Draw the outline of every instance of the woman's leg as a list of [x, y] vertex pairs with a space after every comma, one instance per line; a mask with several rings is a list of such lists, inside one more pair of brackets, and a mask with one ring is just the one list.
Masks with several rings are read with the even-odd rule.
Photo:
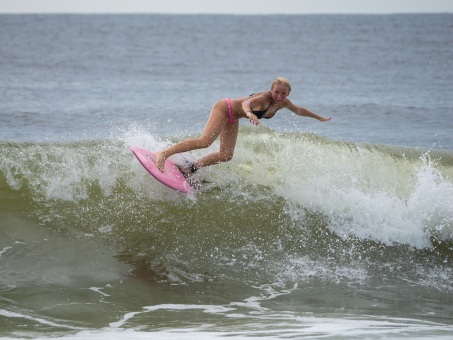
[[225, 100], [219, 100], [213, 107], [203, 132], [201, 136], [198, 138], [182, 141], [163, 151], [156, 153], [156, 166], [162, 171], [164, 171], [164, 163], [167, 158], [175, 154], [189, 151], [202, 148], [205, 148], [211, 145], [227, 125], [228, 117], [227, 104]]
[[239, 123], [235, 122], [234, 124], [227, 124], [220, 134], [220, 148], [219, 152], [212, 153], [205, 156], [198, 160], [194, 164], [195, 168], [199, 168], [216, 164], [223, 162], [226, 162], [231, 160], [233, 156], [238, 134]]

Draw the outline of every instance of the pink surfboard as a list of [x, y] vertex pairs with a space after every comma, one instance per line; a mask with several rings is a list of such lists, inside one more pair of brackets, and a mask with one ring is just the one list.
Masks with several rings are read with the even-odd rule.
[[155, 163], [155, 154], [147, 150], [133, 146], [131, 150], [146, 170], [157, 180], [163, 184], [173, 189], [181, 192], [190, 194], [196, 191], [190, 184], [175, 164], [171, 161], [167, 159], [165, 162], [165, 168], [163, 173], [157, 167]]

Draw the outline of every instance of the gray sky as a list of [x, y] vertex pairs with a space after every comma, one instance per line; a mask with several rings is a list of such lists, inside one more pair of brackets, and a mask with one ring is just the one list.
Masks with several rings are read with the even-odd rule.
[[340, 13], [453, 13], [453, 0], [0, 0], [0, 13], [211, 13], [234, 14], [276, 14], [280, 13], [287, 14]]

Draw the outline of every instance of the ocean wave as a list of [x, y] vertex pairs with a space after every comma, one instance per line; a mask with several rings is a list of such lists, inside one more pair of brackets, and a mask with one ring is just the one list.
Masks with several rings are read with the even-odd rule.
[[[453, 159], [451, 154], [423, 150], [333, 141], [313, 134], [276, 132], [272, 130], [244, 128], [240, 135], [234, 159], [230, 162], [201, 170], [199, 176], [205, 183], [201, 191], [192, 197], [172, 191], [151, 178], [129, 150], [130, 146], [137, 145], [152, 150], [161, 149], [175, 141], [158, 139], [140, 129], [124, 131], [112, 140], [65, 143], [5, 143], [0, 145], [0, 189], [4, 211], [14, 211], [31, 216], [49, 228], [63, 233], [94, 237], [117, 248], [117, 260], [134, 265], [134, 274], [165, 280], [209, 280], [219, 276], [234, 277], [269, 277], [293, 280], [327, 279], [336, 281], [368, 279], [376, 274], [397, 278], [402, 269], [410, 277], [420, 261], [436, 265], [439, 270], [445, 270], [445, 264], [451, 261], [451, 246], [453, 231], [453, 208], [448, 200], [453, 194]], [[196, 158], [219, 146], [214, 145], [208, 150], [197, 150], [183, 157]], [[415, 271], [421, 274], [416, 280], [425, 280], [426, 269]], [[174, 156], [175, 162], [182, 161], [180, 156]], [[450, 280], [451, 272], [444, 280]]]

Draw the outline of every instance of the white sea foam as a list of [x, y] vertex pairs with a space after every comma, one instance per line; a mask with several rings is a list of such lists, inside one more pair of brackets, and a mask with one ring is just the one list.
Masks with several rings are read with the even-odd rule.
[[10, 311], [4, 309], [0, 309], [0, 316], [2, 316], [6, 318], [11, 318], [28, 320], [39, 324], [51, 326], [60, 328], [78, 330], [82, 329], [83, 328], [66, 325], [63, 323], [56, 323], [56, 322], [37, 317], [32, 316]]
[[4, 247], [0, 252], [0, 257], [10, 249], [12, 249], [12, 247]]
[[[219, 339], [227, 337], [234, 337], [234, 339], [248, 339], [262, 336], [268, 339], [274, 339], [297, 338], [301, 337], [314, 339], [319, 338], [325, 339], [344, 338], [391, 339], [400, 339], [409, 337], [413, 339], [449, 339], [453, 330], [452, 326], [433, 322], [422, 321], [415, 319], [377, 317], [369, 316], [336, 318], [311, 316], [293, 316], [289, 314], [283, 315], [269, 315], [267, 321], [257, 318], [249, 323], [242, 322], [240, 328], [236, 325], [224, 326], [221, 331], [213, 324], [205, 323], [197, 327], [187, 327], [145, 331], [137, 329], [105, 328], [94, 330], [84, 330], [75, 334], [53, 337], [53, 339], [75, 340], [82, 339], [94, 340], [99, 339], [149, 339], [150, 337], [160, 339], [185, 339], [189, 338], [206, 339]], [[259, 321], [263, 329], [257, 329], [255, 321]], [[34, 340], [47, 339], [47, 337], [35, 337]], [[15, 338], [0, 337], [3, 340]]]
[[258, 153], [251, 154], [239, 147], [238, 171], [249, 181], [267, 185], [287, 200], [295, 220], [304, 215], [303, 208], [323, 214], [327, 219], [331, 230], [345, 239], [351, 236], [372, 240], [386, 244], [405, 244], [418, 248], [431, 246], [430, 237], [435, 235], [443, 239], [453, 238], [453, 205], [450, 199], [453, 195], [453, 183], [451, 178], [442, 174], [440, 165], [427, 154], [420, 153], [420, 158], [406, 158], [404, 149], [388, 149], [376, 146], [356, 145], [328, 141], [305, 135], [282, 135], [270, 133], [257, 136], [254, 134], [248, 135], [242, 143], [250, 148], [257, 147]]

